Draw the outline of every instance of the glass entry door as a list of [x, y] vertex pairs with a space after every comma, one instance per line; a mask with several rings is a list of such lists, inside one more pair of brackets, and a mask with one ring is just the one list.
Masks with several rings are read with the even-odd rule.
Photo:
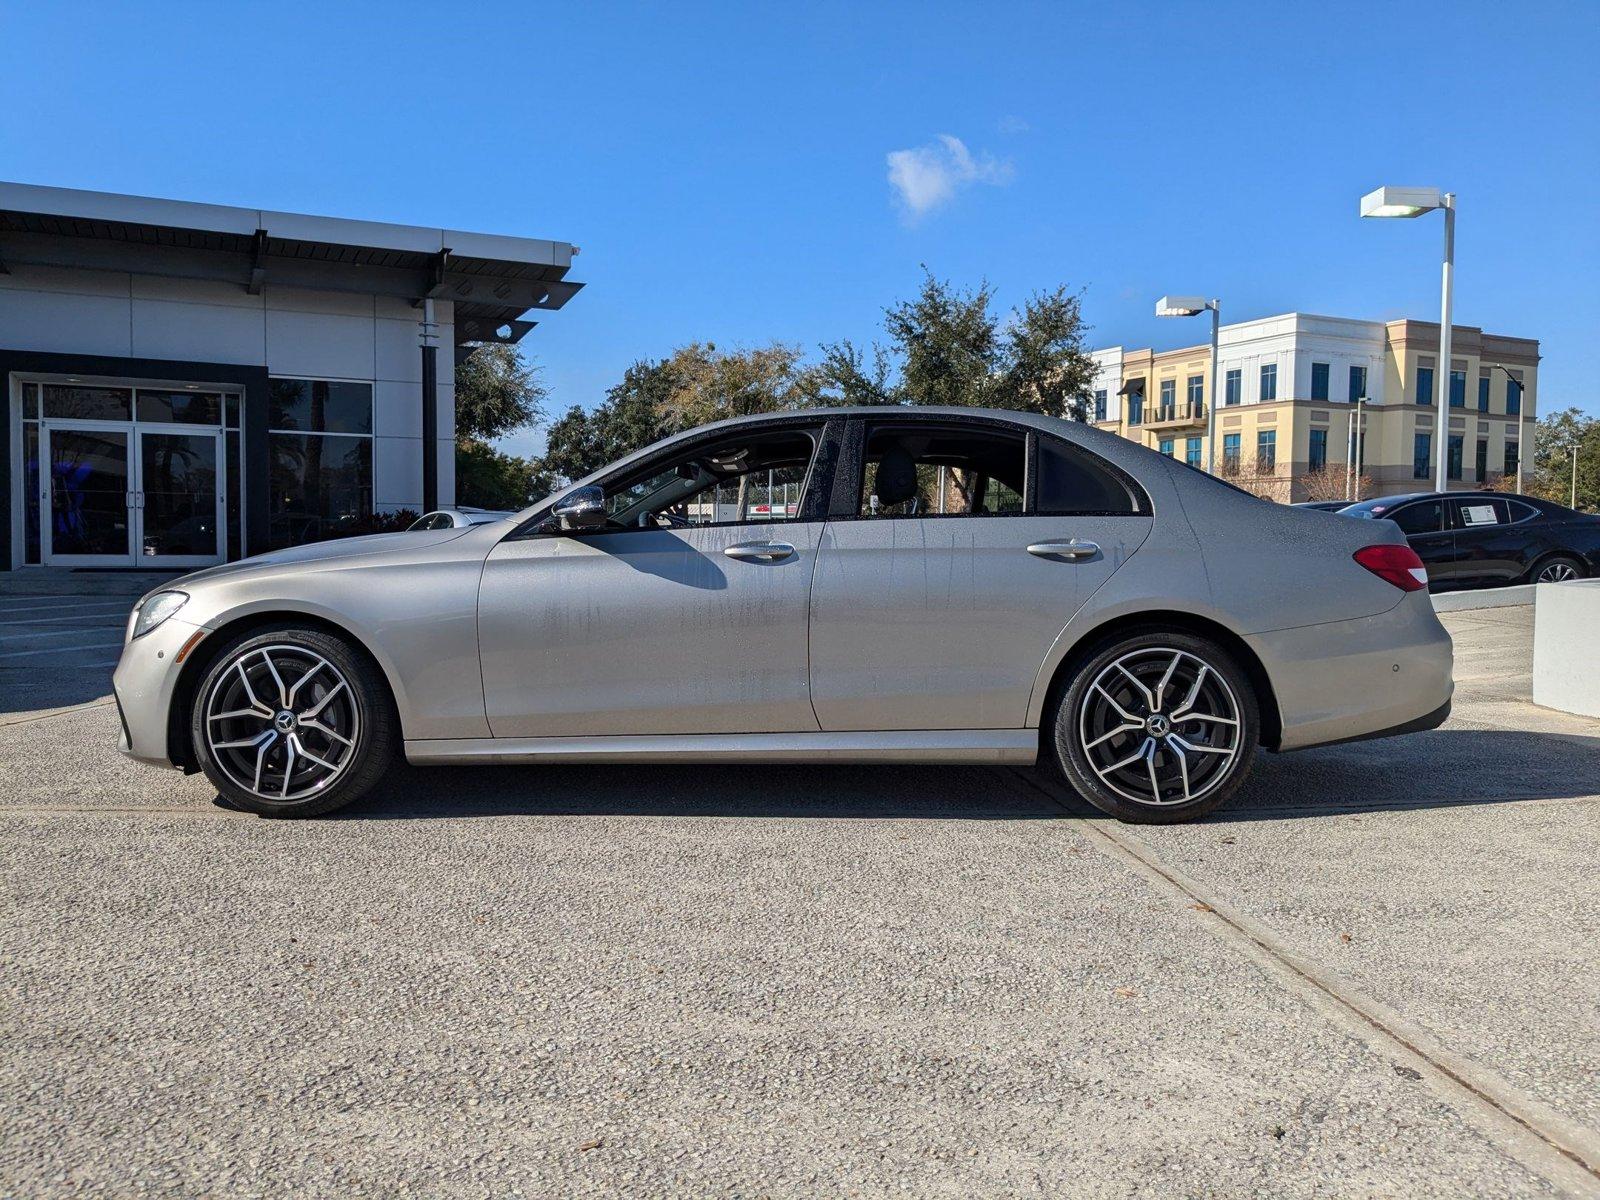
[[46, 424], [43, 429], [41, 460], [47, 466], [48, 478], [43, 480], [41, 535], [43, 562], [48, 565], [132, 565], [134, 541], [134, 487], [130, 449], [133, 433], [129, 427], [57, 427]]
[[134, 499], [138, 537], [138, 565], [152, 567], [204, 565], [220, 561], [223, 556], [222, 530], [225, 526], [224, 490], [221, 485], [222, 437], [220, 432], [157, 431], [141, 427], [137, 432], [137, 486]]
[[226, 513], [221, 431], [44, 421], [41, 426], [41, 460], [48, 465], [48, 484], [41, 478], [43, 517], [41, 532], [42, 563], [55, 566], [136, 566], [154, 569], [209, 565], [223, 560]]

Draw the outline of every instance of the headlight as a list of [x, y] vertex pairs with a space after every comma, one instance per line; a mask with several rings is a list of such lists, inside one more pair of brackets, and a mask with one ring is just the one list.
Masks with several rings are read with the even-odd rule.
[[188, 594], [178, 591], [166, 591], [153, 594], [139, 608], [132, 637], [136, 639], [155, 629], [180, 609], [188, 600]]

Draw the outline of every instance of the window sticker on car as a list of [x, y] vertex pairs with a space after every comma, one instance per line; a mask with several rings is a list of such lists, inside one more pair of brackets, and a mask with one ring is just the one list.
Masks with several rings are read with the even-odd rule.
[[1470, 527], [1497, 523], [1495, 511], [1491, 503], [1481, 505], [1464, 505], [1462, 510], [1464, 526]]

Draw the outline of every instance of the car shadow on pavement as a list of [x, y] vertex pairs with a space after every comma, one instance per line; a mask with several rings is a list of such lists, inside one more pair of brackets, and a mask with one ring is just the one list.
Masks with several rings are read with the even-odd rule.
[[[869, 818], [969, 820], [1056, 819], [1095, 812], [1056, 780], [1043, 791], [993, 767], [861, 765], [538, 765], [419, 768], [400, 763], [374, 793], [331, 819], [358, 820], [453, 818], [516, 815]], [[1312, 818], [1359, 812], [1413, 810], [1600, 795], [1600, 737], [1459, 728], [1258, 758], [1251, 777], [1235, 797], [1207, 820], [1215, 822]]]
[[1045, 796], [1003, 784], [993, 768], [975, 766], [648, 764], [621, 765], [575, 764], [451, 767], [398, 765], [372, 794], [330, 818], [364, 820], [523, 815], [869, 818], [969, 820], [1060, 819], [1062, 809]]

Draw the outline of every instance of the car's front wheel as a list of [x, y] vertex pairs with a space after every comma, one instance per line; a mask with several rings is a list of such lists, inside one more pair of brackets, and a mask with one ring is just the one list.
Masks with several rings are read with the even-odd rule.
[[197, 689], [191, 716], [191, 735], [198, 764], [225, 800], [240, 808], [266, 816], [311, 816], [326, 813], [356, 800], [378, 782], [393, 760], [397, 744], [397, 721], [381, 673], [345, 642], [320, 629], [290, 626], [245, 635], [222, 649]]
[[1189, 821], [1212, 811], [1231, 796], [1249, 773], [1259, 734], [1258, 703], [1249, 678], [1228, 653], [1210, 640], [1184, 632], [1152, 630], [1115, 638], [1099, 646], [1078, 664], [1055, 709], [1053, 730], [1057, 761], [1072, 788], [1098, 808], [1125, 821], [1155, 823]]

